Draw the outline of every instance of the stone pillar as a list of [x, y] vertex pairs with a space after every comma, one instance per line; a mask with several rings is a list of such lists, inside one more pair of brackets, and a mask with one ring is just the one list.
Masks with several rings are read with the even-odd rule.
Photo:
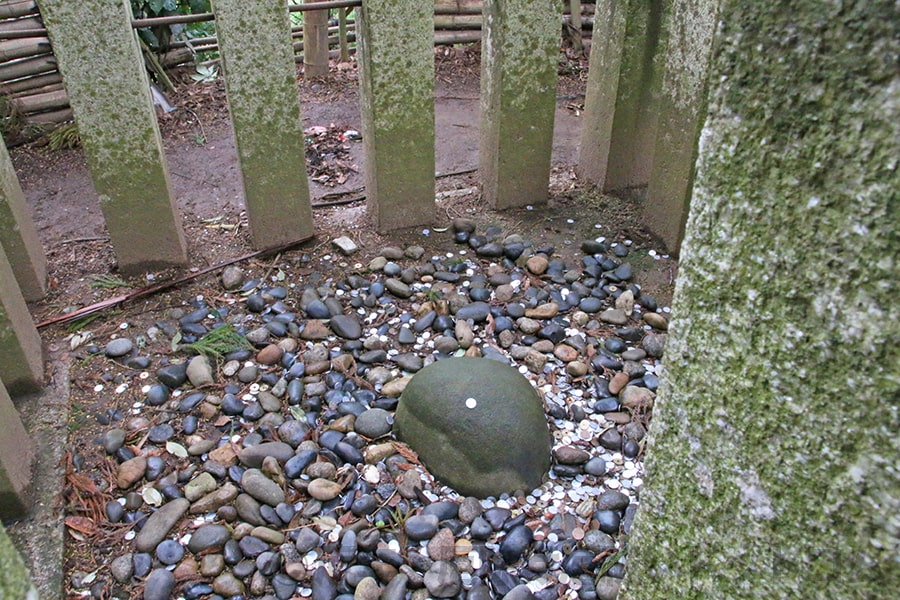
[[360, 103], [366, 166], [366, 192], [368, 209], [380, 232], [431, 223], [434, 215], [434, 171], [435, 167], [433, 17], [434, 3], [429, 0], [408, 0], [402, 3], [390, 0], [367, 0], [358, 14], [358, 58], [360, 69]]
[[13, 545], [1, 523], [0, 526], [0, 598], [20, 598], [26, 600], [39, 600], [38, 593], [32, 582], [27, 568], [18, 551]]
[[0, 518], [7, 519], [21, 517], [27, 513], [31, 505], [32, 467], [34, 457], [31, 440], [22, 423], [18, 413], [5, 388], [0, 381], [0, 421], [3, 425], [3, 433], [0, 437]]
[[485, 0], [483, 7], [480, 147], [479, 168], [484, 199], [493, 207], [499, 209], [547, 203], [550, 174], [562, 8], [557, 0]]
[[296, 82], [296, 69], [290, 37], [290, 23], [285, 0], [262, 0], [254, 3], [237, 0], [213, 0], [217, 32], [225, 69], [226, 86], [244, 187], [246, 206], [254, 244], [257, 248], [276, 247], [313, 234], [312, 213], [305, 164], [304, 140]]
[[35, 391], [41, 387], [43, 380], [43, 359], [41, 342], [2, 246], [0, 246], [0, 377], [5, 383], [10, 394], [14, 396]]
[[[328, 10], [312, 10], [303, 12], [303, 55], [304, 75], [306, 79], [318, 77], [326, 77], [329, 72], [328, 24]], [[321, 0], [304, 0], [305, 3], [313, 3]]]
[[[600, 66], [608, 64], [611, 68], [609, 73], [600, 73], [590, 76], [586, 97], [585, 128], [580, 160], [584, 176], [607, 192], [648, 185], [652, 167], [658, 115], [658, 96], [663, 68], [663, 52], [665, 48], [665, 18], [672, 0], [622, 0], [609, 6], [598, 5], [598, 22], [609, 37], [594, 35], [594, 43], [601, 42], [597, 49], [592, 48], [592, 60], [595, 52], [601, 56]], [[613, 54], [620, 46], [621, 54], [618, 64]], [[618, 83], [611, 81], [618, 66]], [[605, 167], [591, 163], [605, 160]], [[609, 103], [615, 92], [614, 109]], [[624, 33], [621, 25], [624, 17]], [[592, 70], [599, 68], [592, 64]]]
[[576, 173], [581, 178], [596, 186], [603, 187], [606, 177], [612, 134], [612, 127], [618, 89], [624, 37], [627, 0], [609, 0], [597, 4], [591, 45], [587, 89], [583, 117], [582, 134]]
[[[127, 0], [40, 0], [39, 4], [66, 87], [88, 163], [120, 269], [131, 272], [186, 264], [183, 234], [170, 191], [168, 174], [144, 64], [131, 23], [131, 13]], [[102, 26], [102, 35], [98, 35], [98, 26]]]
[[46, 258], [35, 228], [25, 203], [25, 198], [9, 157], [5, 144], [0, 138], [0, 242], [5, 250], [22, 293], [26, 300], [37, 300], [43, 297], [46, 291]]
[[900, 587], [900, 417], [897, 412], [900, 395], [900, 238], [899, 234], [900, 76], [895, 65], [900, 49], [900, 25], [894, 0], [834, 4], [723, 0], [710, 68], [709, 112], [701, 133], [695, 182], [676, 288], [663, 385], [653, 414], [644, 492], [629, 544], [624, 599], [703, 598], [888, 598]]
[[653, 157], [653, 164], [646, 199], [642, 204], [643, 222], [661, 238], [669, 251], [677, 254], [682, 239], [687, 215], [699, 134], [706, 108], [708, 64], [715, 30], [719, 0], [695, 0], [691, 2], [674, 2], [668, 17], [668, 40], [665, 58], [665, 70], [659, 102], [659, 118]]

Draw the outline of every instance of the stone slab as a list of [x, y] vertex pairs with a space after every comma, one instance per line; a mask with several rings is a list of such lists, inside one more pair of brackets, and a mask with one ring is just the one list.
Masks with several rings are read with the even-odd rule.
[[254, 246], [260, 248], [280, 246], [311, 235], [314, 231], [305, 163], [304, 137], [296, 81], [296, 67], [291, 43], [289, 18], [284, 1], [272, 0], [249, 2], [238, 0], [214, 0], [213, 5], [216, 16], [217, 33], [223, 58], [229, 109], [233, 124], [244, 189], [245, 200]]
[[483, 7], [483, 21], [481, 89], [481, 112], [479, 169], [484, 199], [493, 207], [499, 209], [546, 203], [548, 199], [560, 37], [561, 3], [542, 0], [485, 0]]
[[32, 442], [23, 425], [17, 410], [1, 382], [0, 383], [0, 421], [3, 425], [3, 432], [0, 436], [0, 518], [5, 519], [20, 518], [29, 511], [32, 501], [32, 470], [34, 455]]
[[2, 246], [0, 246], [0, 374], [6, 385], [7, 390], [13, 397], [39, 389], [43, 380], [43, 358], [41, 341]]
[[27, 208], [23, 191], [14, 170], [5, 144], [0, 138], [0, 241], [6, 253], [25, 300], [31, 301], [41, 299], [46, 294], [46, 258], [35, 227]]
[[431, 223], [434, 216], [435, 186], [434, 180], [435, 158], [433, 20], [434, 3], [428, 0], [408, 0], [402, 3], [390, 0], [367, 0], [358, 21], [358, 59], [360, 70], [360, 106], [366, 166], [366, 193], [368, 210], [380, 232]]

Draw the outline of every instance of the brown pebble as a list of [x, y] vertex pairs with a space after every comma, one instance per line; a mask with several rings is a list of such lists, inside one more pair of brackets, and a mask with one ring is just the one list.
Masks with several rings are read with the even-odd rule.
[[554, 356], [565, 363], [569, 363], [577, 359], [579, 355], [578, 350], [567, 344], [559, 344], [554, 350]]
[[665, 317], [657, 313], [653, 312], [648, 312], [643, 315], [643, 320], [648, 324], [655, 329], [664, 331], [668, 329], [668, 322]]
[[625, 388], [629, 381], [629, 377], [626, 373], [622, 372], [617, 372], [609, 383], [609, 390], [612, 395], [618, 395], [621, 390]]
[[427, 549], [429, 557], [433, 560], [437, 560], [452, 561], [455, 555], [455, 538], [451, 530], [447, 528], [441, 528], [427, 544]]
[[549, 265], [549, 262], [546, 257], [540, 255], [536, 255], [529, 258], [526, 262], [526, 267], [532, 274], [541, 275], [545, 273]]
[[280, 361], [283, 354], [283, 349], [276, 344], [269, 344], [258, 352], [256, 359], [258, 363], [265, 365], [273, 365]]
[[117, 481], [117, 486], [121, 489], [126, 489], [142, 478], [146, 472], [147, 464], [147, 459], [142, 456], [137, 456], [122, 463], [118, 468]]

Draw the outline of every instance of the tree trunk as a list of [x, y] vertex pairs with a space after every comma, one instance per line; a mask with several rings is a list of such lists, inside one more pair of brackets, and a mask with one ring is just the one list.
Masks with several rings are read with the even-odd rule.
[[900, 22], [894, 0], [836, 5], [722, 0], [710, 76], [709, 113], [701, 136], [697, 171], [675, 297], [664, 381], [653, 415], [645, 484], [628, 554], [623, 600], [678, 598], [892, 598], [900, 586], [900, 301], [900, 182], [896, 163], [900, 152], [900, 80], [895, 61], [900, 49]]

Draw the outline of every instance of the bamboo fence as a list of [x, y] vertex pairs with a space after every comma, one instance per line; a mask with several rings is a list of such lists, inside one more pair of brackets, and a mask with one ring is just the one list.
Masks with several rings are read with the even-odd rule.
[[[72, 120], [72, 114], [53, 52], [35, 0], [0, 0], [0, 127], [10, 142], [23, 141], [42, 133], [45, 126], [63, 123]], [[475, 43], [481, 40], [482, 0], [435, 0], [435, 45], [448, 45]], [[165, 78], [164, 70], [195, 63], [205, 53], [218, 53], [216, 36], [171, 42], [166, 51], [157, 56], [147, 54], [148, 67]], [[353, 9], [345, 5], [359, 2], [322, 2], [338, 14], [331, 19], [328, 31], [329, 58], [346, 62], [355, 50], [356, 31], [354, 19], [347, 14]], [[566, 37], [578, 51], [583, 51], [583, 39], [588, 36], [593, 23], [594, 1], [560, 0], [564, 5], [563, 25]], [[198, 14], [133, 20], [134, 28], [180, 23], [208, 21], [215, 19], [212, 14]], [[303, 62], [303, 27], [294, 27], [292, 31], [293, 46], [297, 63]], [[298, 3], [288, 7], [293, 12], [305, 10], [299, 0], [293, 0]]]

